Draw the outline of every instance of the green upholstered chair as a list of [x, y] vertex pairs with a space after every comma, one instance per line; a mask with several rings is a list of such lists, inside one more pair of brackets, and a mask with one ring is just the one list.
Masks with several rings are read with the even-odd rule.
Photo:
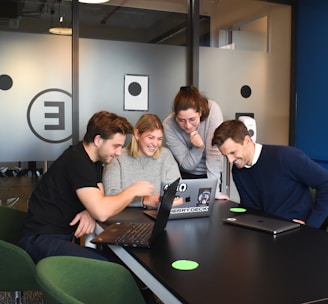
[[45, 304], [56, 304], [60, 303], [67, 304], [80, 303], [89, 304], [103, 304], [110, 303], [112, 304], [145, 303], [144, 299], [133, 277], [129, 271], [121, 265], [109, 262], [71, 256], [54, 256], [45, 258], [38, 262], [36, 268], [38, 280], [42, 290]]
[[0, 240], [2, 240], [15, 244], [18, 240], [19, 239], [23, 222], [26, 216], [26, 212], [11, 208], [2, 206], [0, 206]]
[[310, 188], [310, 189], [313, 199], [315, 199], [316, 195], [316, 189]]
[[2, 240], [0, 240], [0, 291], [26, 291], [39, 290], [36, 278], [36, 268], [34, 263], [30, 256], [21, 248], [16, 245], [10, 243]]
[[13, 292], [13, 301], [21, 302], [21, 292], [24, 291], [40, 290], [36, 278], [36, 270], [35, 265], [30, 256], [22, 249], [15, 244], [19, 237], [22, 225], [26, 215], [25, 212], [2, 206], [0, 206], [0, 283], [0, 291], [6, 291]]
[[[320, 229], [324, 230], [328, 232], [328, 217], [327, 217], [320, 228]], [[310, 189], [312, 196], [313, 200], [317, 199], [316, 198], [316, 189], [310, 188]]]

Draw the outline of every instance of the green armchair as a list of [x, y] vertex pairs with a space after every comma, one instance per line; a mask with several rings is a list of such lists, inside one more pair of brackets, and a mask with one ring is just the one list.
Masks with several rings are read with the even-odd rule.
[[45, 304], [59, 304], [57, 303], [70, 304], [80, 303], [89, 304], [101, 304], [110, 303], [112, 304], [145, 303], [144, 299], [134, 279], [129, 271], [121, 265], [109, 262], [71, 256], [54, 256], [45, 258], [38, 262], [36, 268], [38, 281], [43, 293]]
[[0, 240], [3, 240], [11, 243], [16, 244], [20, 236], [21, 230], [24, 220], [26, 216], [26, 212], [11, 208], [2, 206], [0, 204]]
[[13, 300], [18, 299], [18, 302], [21, 302], [21, 291], [29, 291], [40, 290], [36, 278], [36, 270], [35, 265], [30, 256], [22, 249], [15, 244], [19, 238], [22, 225], [26, 215], [25, 212], [2, 206], [0, 206], [0, 274], [1, 272], [0, 281], [0, 291], [8, 291], [14, 293]]
[[24, 250], [17, 246], [6, 241], [0, 240], [0, 274], [1, 272], [0, 281], [0, 291], [31, 291], [40, 289], [37, 283], [36, 276], [36, 270], [34, 262], [31, 258]]

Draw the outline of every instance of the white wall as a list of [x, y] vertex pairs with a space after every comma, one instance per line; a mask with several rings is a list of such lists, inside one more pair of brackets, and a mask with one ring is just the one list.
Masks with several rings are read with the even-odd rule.
[[[234, 118], [236, 112], [254, 112], [258, 130], [258, 142], [277, 144], [288, 144], [290, 68], [290, 7], [280, 7], [269, 14], [269, 52], [262, 52], [205, 48], [200, 48], [200, 62], [199, 89], [210, 98], [216, 101], [221, 106], [225, 120]], [[27, 122], [27, 112], [30, 102], [41, 92], [50, 88], [58, 88], [71, 93], [71, 41], [69, 37], [45, 35], [0, 32], [0, 75], [5, 74], [10, 75], [14, 81], [11, 90], [0, 90], [0, 162], [38, 160], [53, 160], [67, 147], [71, 144], [70, 140], [60, 143], [47, 143], [33, 134]], [[142, 112], [138, 111], [123, 111], [123, 90], [125, 74], [149, 75], [149, 112], [158, 114], [162, 120], [171, 112], [172, 101], [180, 86], [186, 84], [186, 49], [181, 47], [98, 40], [80, 39], [80, 139], [84, 134], [87, 121], [94, 112], [101, 110], [109, 110], [125, 116], [134, 124]], [[45, 110], [40, 107], [33, 107], [34, 124], [39, 131], [49, 120], [44, 120]], [[64, 95], [57, 92], [53, 96], [43, 95], [42, 101], [51, 100], [63, 101], [67, 106], [65, 118], [69, 117], [69, 106], [71, 101]], [[71, 130], [70, 120], [65, 121], [65, 130], [44, 133], [51, 138], [64, 138]], [[246, 99], [241, 96], [240, 89], [244, 85], [250, 85], [253, 94]], [[55, 124], [57, 120], [50, 120]], [[233, 200], [236, 194], [232, 193]]]
[[[224, 115], [224, 119], [235, 119], [235, 113], [241, 112], [254, 113], [257, 126], [257, 141], [264, 144], [281, 144], [288, 145], [289, 136], [289, 114], [290, 80], [290, 7], [277, 7], [269, 13], [269, 52], [263, 52], [221, 49], [215, 48], [200, 48], [200, 90], [220, 105]], [[243, 98], [239, 91], [243, 85], [251, 86], [252, 92], [250, 98]], [[235, 190], [233, 183], [231, 181], [231, 195], [234, 200], [238, 200], [238, 195]]]
[[174, 46], [143, 44], [137, 43], [82, 39], [80, 41], [80, 77], [80, 135], [83, 136], [86, 122], [89, 118], [90, 114], [99, 110], [105, 109], [126, 117], [134, 124], [143, 112], [137, 111], [123, 111], [124, 89], [124, 74], [149, 75], [149, 113], [156, 113], [162, 120], [171, 112], [173, 99], [181, 86], [186, 84], [186, 48]]

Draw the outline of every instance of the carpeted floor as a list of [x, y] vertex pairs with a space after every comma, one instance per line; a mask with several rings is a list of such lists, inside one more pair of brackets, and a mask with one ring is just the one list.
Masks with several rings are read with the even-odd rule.
[[[22, 294], [22, 304], [44, 304], [43, 299], [42, 293], [38, 291], [27, 291]], [[150, 290], [148, 290], [142, 292], [144, 297], [147, 304], [163, 304], [160, 299], [155, 296]], [[15, 297], [14, 293], [8, 292], [0, 292], [0, 304], [13, 304], [13, 298]]]
[[[38, 291], [27, 291], [22, 294], [22, 304], [44, 304], [43, 300], [42, 293]], [[144, 297], [147, 304], [164, 304], [149, 290], [142, 292]], [[14, 293], [8, 292], [0, 292], [0, 304], [13, 304], [13, 298], [15, 297]]]
[[[27, 291], [22, 294], [22, 304], [43, 304], [43, 300], [42, 293], [38, 291]], [[0, 304], [11, 304], [13, 303], [14, 293], [8, 292], [0, 292]]]

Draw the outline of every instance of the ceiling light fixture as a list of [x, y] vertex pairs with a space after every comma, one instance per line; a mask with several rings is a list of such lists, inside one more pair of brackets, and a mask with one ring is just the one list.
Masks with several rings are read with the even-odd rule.
[[49, 32], [53, 34], [60, 35], [64, 35], [68, 36], [72, 35], [72, 28], [64, 27], [53, 27], [49, 29]]
[[65, 26], [65, 23], [66, 19], [64, 18], [65, 14], [61, 11], [61, 4], [62, 0], [58, 0], [58, 7], [57, 14], [55, 14], [56, 12], [54, 6], [51, 10], [51, 16], [52, 14], [51, 21], [51, 27], [49, 28], [49, 32], [53, 34], [60, 35], [72, 35], [72, 28], [68, 26]]

